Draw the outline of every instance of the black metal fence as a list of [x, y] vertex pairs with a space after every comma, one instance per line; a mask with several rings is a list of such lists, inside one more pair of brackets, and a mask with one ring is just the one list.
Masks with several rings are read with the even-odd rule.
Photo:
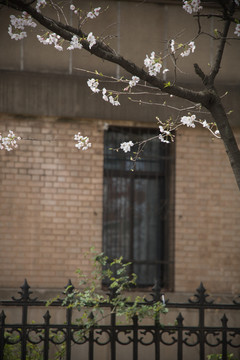
[[[177, 312], [177, 316], [171, 325], [165, 325], [158, 319], [153, 320], [150, 325], [139, 322], [137, 316], [132, 317], [132, 324], [117, 324], [115, 313], [110, 314], [110, 320], [108, 325], [102, 324], [91, 327], [82, 337], [77, 336], [81, 326], [75, 324], [73, 318], [73, 309], [67, 307], [63, 308], [66, 318], [61, 324], [51, 322], [51, 316], [50, 311], [57, 306], [61, 306], [61, 300], [53, 302], [46, 310], [41, 323], [29, 323], [29, 309], [46, 306], [46, 301], [31, 297], [32, 293], [28, 284], [25, 279], [19, 299], [12, 296], [12, 300], [0, 301], [0, 306], [6, 310], [0, 313], [0, 360], [12, 360], [40, 359], [47, 360], [51, 358], [50, 353], [51, 344], [64, 345], [64, 351], [59, 354], [59, 359], [73, 360], [72, 347], [87, 346], [87, 355], [76, 358], [92, 360], [98, 358], [98, 347], [109, 346], [109, 360], [122, 359], [120, 346], [129, 346], [130, 358], [136, 360], [141, 358], [140, 347], [151, 346], [153, 355], [147, 358], [158, 360], [163, 358], [168, 360], [172, 359], [181, 360], [185, 359], [186, 348], [197, 348], [194, 359], [206, 360], [206, 348], [213, 348], [211, 353], [220, 352], [223, 360], [228, 360], [228, 353], [235, 352], [235, 358], [238, 358], [240, 347], [240, 325], [229, 326], [227, 316], [240, 320], [240, 296], [228, 304], [217, 304], [212, 300], [207, 300], [208, 294], [201, 283], [195, 295], [185, 303], [178, 303], [167, 300], [166, 305], [170, 312]], [[6, 312], [15, 307], [21, 311], [21, 322], [12, 324], [7, 322]], [[197, 324], [185, 324], [182, 312], [194, 311]], [[155, 286], [152, 291], [150, 303], [159, 301], [162, 295], [159, 287]], [[172, 356], [162, 357], [161, 352], [163, 346], [168, 347], [175, 346], [176, 351]], [[41, 354], [38, 358], [34, 355], [29, 354], [29, 345], [41, 347]], [[13, 357], [7, 355], [6, 348], [19, 347], [19, 353]], [[214, 325], [209, 323], [209, 315], [212, 310]], [[217, 319], [219, 324], [215, 325]]]

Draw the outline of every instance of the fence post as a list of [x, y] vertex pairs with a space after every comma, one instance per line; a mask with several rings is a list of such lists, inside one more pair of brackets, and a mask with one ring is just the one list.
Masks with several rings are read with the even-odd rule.
[[[154, 323], [155, 327], [155, 336], [154, 340], [155, 344], [155, 360], [159, 360], [160, 358], [160, 337], [159, 333], [160, 329], [160, 312], [157, 312], [155, 315], [155, 319]], [[160, 280], [155, 280], [155, 283], [152, 289], [153, 293], [152, 295], [151, 293], [152, 298], [152, 302], [155, 303], [159, 301], [163, 301], [161, 297], [165, 295], [161, 293]]]
[[49, 325], [51, 316], [50, 315], [48, 310], [43, 317], [44, 319], [44, 329], [45, 327], [44, 336], [44, 360], [48, 360], [49, 350]]
[[136, 315], [134, 315], [132, 319], [133, 321], [133, 360], [138, 360], [138, 316]]
[[4, 352], [4, 347], [5, 343], [4, 339], [5, 325], [5, 320], [6, 316], [3, 310], [0, 315], [0, 324], [1, 328], [0, 329], [0, 360], [3, 360]]
[[[116, 360], [116, 328], [115, 330], [116, 324], [116, 313], [111, 311], [113, 310], [113, 305], [110, 305], [111, 313], [111, 360]], [[109, 291], [108, 295], [110, 299], [110, 301], [114, 299], [117, 296], [115, 288], [110, 288], [109, 286]]]
[[24, 283], [22, 287], [21, 286], [22, 292], [20, 292], [21, 297], [19, 300], [19, 302], [23, 302], [22, 309], [22, 330], [21, 349], [21, 360], [26, 360], [27, 354], [27, 330], [26, 332], [28, 313], [28, 302], [30, 299], [30, 294], [33, 293], [29, 291], [30, 287], [28, 284], [26, 279], [25, 278]]
[[113, 313], [111, 315], [111, 360], [115, 360], [116, 358], [116, 337], [115, 333], [116, 319], [116, 315], [117, 314]]
[[228, 320], [225, 314], [224, 314], [221, 320], [222, 324], [222, 329], [223, 327], [222, 334], [222, 360], [227, 360], [227, 324]]
[[155, 360], [159, 360], [160, 358], [160, 336], [159, 334], [160, 328], [159, 315], [158, 315], [156, 316], [155, 317], [155, 322], [154, 320], [155, 330], [155, 334], [154, 338], [155, 346]]
[[[89, 356], [89, 360], [93, 360], [94, 358], [94, 329], [92, 326], [89, 331]], [[93, 313], [91, 312], [89, 316], [90, 319], [92, 320], [94, 317]]]
[[193, 295], [197, 298], [196, 302], [189, 299], [190, 304], [195, 304], [197, 309], [198, 309], [199, 318], [198, 331], [199, 336], [198, 337], [200, 349], [200, 360], [201, 360], [205, 359], [205, 310], [206, 306], [212, 305], [214, 301], [206, 301], [206, 298], [210, 295], [206, 294], [205, 295], [206, 290], [201, 282], [199, 287], [197, 290], [197, 294]]
[[[72, 313], [72, 308], [67, 307], [66, 312], [66, 320], [67, 324], [66, 333], [66, 360], [71, 360], [71, 331]], [[70, 278], [65, 288], [65, 292], [63, 293], [69, 294], [73, 293], [73, 292], [75, 288], [72, 283]]]
[[184, 319], [181, 313], [179, 313], [179, 314], [176, 320], [177, 320], [178, 332], [178, 353], [177, 358], [178, 360], [182, 360], [183, 358], [183, 340], [182, 329], [183, 325], [183, 321]]
[[20, 288], [23, 290], [19, 292], [20, 296], [19, 300], [12, 296], [12, 300], [22, 306], [22, 322], [20, 326], [21, 332], [21, 360], [26, 360], [27, 352], [27, 333], [28, 323], [27, 325], [28, 309], [29, 303], [33, 304], [34, 303], [36, 302], [37, 298], [33, 299], [29, 298], [32, 293], [26, 279], [25, 278], [24, 283]]

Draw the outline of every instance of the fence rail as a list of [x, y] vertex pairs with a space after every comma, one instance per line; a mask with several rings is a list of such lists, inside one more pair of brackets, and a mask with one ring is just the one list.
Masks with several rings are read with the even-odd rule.
[[[130, 346], [133, 360], [139, 359], [139, 346], [154, 346], [154, 354], [152, 359], [160, 360], [162, 346], [171, 346], [175, 345], [177, 349], [176, 353], [172, 359], [183, 360], [185, 349], [189, 347], [198, 347], [198, 359], [206, 360], [206, 347], [217, 348], [222, 354], [222, 359], [227, 360], [227, 353], [240, 350], [240, 327], [235, 327], [228, 326], [228, 319], [226, 313], [236, 311], [240, 319], [240, 296], [228, 304], [218, 304], [211, 300], [207, 300], [208, 294], [201, 283], [194, 296], [185, 303], [178, 303], [167, 300], [166, 305], [168, 309], [183, 310], [191, 309], [197, 311], [198, 317], [197, 325], [191, 326], [184, 324], [184, 319], [181, 312], [179, 312], [173, 325], [162, 325], [158, 318], [152, 321], [152, 325], [144, 325], [139, 322], [137, 316], [132, 317], [132, 324], [119, 325], [116, 321], [116, 315], [111, 312], [109, 325], [100, 324], [91, 327], [83, 336], [79, 337], [78, 332], [84, 327], [74, 324], [73, 318], [73, 309], [68, 307], [64, 308], [66, 319], [62, 324], [51, 323], [51, 309], [57, 306], [61, 306], [61, 300], [53, 302], [44, 314], [42, 323], [29, 323], [29, 307], [46, 307], [46, 301], [31, 297], [32, 293], [26, 279], [17, 298], [12, 296], [12, 300], [0, 301], [0, 305], [4, 310], [0, 314], [0, 360], [8, 360], [5, 348], [18, 345], [20, 349], [19, 360], [33, 359], [29, 355], [28, 345], [41, 346], [41, 359], [50, 360], [50, 344], [60, 345], [64, 343], [64, 356], [58, 359], [72, 360], [72, 344], [80, 345], [88, 344], [88, 360], [95, 360], [96, 346], [110, 346], [110, 352], [109, 360], [122, 359], [117, 352], [117, 345]], [[8, 323], [5, 311], [14, 307], [20, 308], [22, 321], [18, 323]], [[217, 310], [214, 316], [220, 316], [221, 325], [217, 326], [206, 325], [209, 310]], [[151, 304], [161, 299], [162, 293], [158, 286], [154, 286], [152, 293]], [[71, 282], [67, 285], [69, 289]]]

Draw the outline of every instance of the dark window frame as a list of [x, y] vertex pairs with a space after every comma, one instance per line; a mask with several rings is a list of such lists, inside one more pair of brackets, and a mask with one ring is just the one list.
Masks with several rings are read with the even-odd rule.
[[[164, 182], [166, 197], [165, 201], [167, 202], [166, 209], [167, 209], [164, 215], [164, 234], [161, 234], [161, 241], [163, 241], [162, 258], [153, 260], [143, 259], [134, 259], [134, 253], [133, 249], [134, 243], [134, 225], [130, 223], [130, 248], [129, 255], [125, 262], [131, 262], [134, 264], [129, 268], [129, 273], [134, 272], [134, 267], [139, 266], [152, 266], [156, 267], [155, 274], [159, 273], [157, 267], [161, 268], [161, 286], [166, 289], [173, 290], [174, 263], [173, 259], [174, 245], [174, 208], [173, 204], [174, 194], [174, 174], [175, 146], [172, 144], [160, 144], [165, 147], [164, 155], [166, 158], [164, 161], [164, 167], [163, 171], [158, 171], [156, 176], [156, 171], [146, 171], [138, 170], [134, 171], [123, 169], [109, 169], [106, 165], [106, 146], [105, 144], [104, 159], [104, 182], [111, 177], [128, 178], [131, 184], [137, 179], [163, 178]], [[127, 141], [131, 139], [131, 132], [150, 132], [154, 129], [142, 127], [140, 128], [135, 127], [111, 126], [108, 132], [125, 130], [126, 137], [122, 138], [122, 141]], [[116, 154], [119, 155], [118, 160], [124, 161], [124, 157], [129, 159], [129, 154], [119, 153], [120, 152], [108, 156], [113, 159], [117, 158]], [[104, 245], [104, 234], [105, 228], [104, 224], [105, 218], [105, 209], [103, 209], [103, 250], [106, 250], [106, 242]], [[138, 284], [138, 287], [148, 289], [153, 285], [155, 279], [150, 283], [142, 284]], [[134, 206], [134, 199], [130, 199], [131, 204]], [[105, 143], [107, 131], [105, 133], [104, 143]], [[133, 196], [134, 190], [129, 193]], [[115, 148], [120, 145], [117, 143]], [[157, 134], [157, 130], [155, 129], [155, 134]], [[119, 254], [116, 257], [123, 255]], [[134, 215], [130, 217], [133, 219]], [[107, 252], [106, 255], [110, 255]]]

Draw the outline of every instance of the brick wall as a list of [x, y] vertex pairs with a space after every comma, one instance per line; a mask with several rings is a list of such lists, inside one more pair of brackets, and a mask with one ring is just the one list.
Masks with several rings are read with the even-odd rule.
[[[102, 190], [103, 168], [103, 122], [99, 120], [69, 119], [49, 117], [27, 117], [0, 115], [0, 132], [6, 132], [9, 128], [24, 138], [15, 152], [0, 152], [1, 169], [0, 236], [0, 284], [2, 288], [19, 287], [26, 277], [33, 288], [62, 288], [71, 277], [75, 281], [75, 270], [79, 267], [86, 272], [91, 270], [89, 257], [83, 256], [93, 244], [99, 252], [102, 244]], [[222, 142], [212, 138], [206, 129], [182, 129], [177, 133], [176, 150], [175, 226], [175, 291], [193, 291], [202, 280], [210, 292], [231, 293], [240, 292], [240, 270], [239, 266], [240, 250], [239, 235], [240, 231], [240, 210], [239, 193]], [[79, 131], [90, 137], [93, 147], [86, 152], [81, 152], [74, 147], [73, 135]]]
[[[238, 189], [222, 142], [211, 137], [206, 129], [185, 129], [178, 131], [176, 146], [176, 177], [175, 220], [175, 289], [181, 291], [187, 291], [202, 281], [210, 291], [224, 293], [240, 293], [240, 269], [239, 265], [240, 253], [240, 198]], [[239, 140], [240, 133], [235, 130]]]
[[[75, 270], [81, 265], [82, 270], [89, 270], [89, 259], [84, 257], [84, 253], [88, 251], [91, 245], [95, 246], [97, 250], [101, 250], [102, 196], [102, 179], [103, 163], [102, 132], [97, 122], [88, 122], [76, 119], [72, 121], [53, 118], [30, 118], [23, 119], [16, 117], [2, 116], [0, 122], [1, 132], [11, 129], [17, 134], [28, 140], [22, 140], [17, 151], [0, 153], [1, 168], [0, 239], [1, 244], [0, 261], [0, 283], [2, 287], [12, 287], [21, 285], [25, 277], [31, 285], [39, 288], [44, 287], [61, 287], [67, 283], [68, 278], [74, 278]], [[93, 144], [93, 148], [86, 152], [80, 151], [74, 147], [73, 135], [79, 131], [89, 136]]]

